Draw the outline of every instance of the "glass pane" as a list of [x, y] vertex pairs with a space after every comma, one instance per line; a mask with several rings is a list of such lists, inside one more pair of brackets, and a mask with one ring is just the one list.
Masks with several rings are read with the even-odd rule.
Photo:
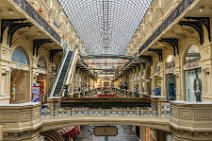
[[152, 1], [153, 0], [59, 0], [66, 13], [70, 20], [70, 21], [77, 32], [79, 36], [87, 50], [89, 54], [124, 54], [128, 45], [134, 34], [145, 14]]
[[17, 62], [23, 64], [29, 64], [28, 58], [26, 53], [25, 52], [21, 47], [17, 47], [13, 52], [12, 57], [12, 61]]
[[199, 61], [200, 59], [200, 54], [198, 48], [196, 46], [192, 45], [188, 50], [185, 57], [185, 61], [184, 64], [186, 64]]

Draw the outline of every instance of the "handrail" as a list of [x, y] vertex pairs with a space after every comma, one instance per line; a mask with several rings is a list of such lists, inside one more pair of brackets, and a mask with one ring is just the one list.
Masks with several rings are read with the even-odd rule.
[[[65, 75], [64, 82], [64, 84], [67, 78], [67, 76], [69, 72], [70, 71], [67, 71]], [[74, 60], [73, 59], [75, 51], [73, 51], [73, 54], [72, 54], [70, 62]], [[68, 70], [70, 69], [71, 65], [72, 64], [69, 64], [67, 70]], [[59, 96], [63, 91], [63, 89], [61, 89], [59, 93]], [[67, 55], [68, 55], [69, 51], [67, 51]], [[68, 56], [66, 56], [66, 57], [67, 57]], [[65, 60], [66, 60], [66, 59], [65, 58]], [[61, 71], [62, 71], [62, 70], [61, 69]]]
[[[54, 76], [56, 76], [53, 80], [48, 91], [47, 95], [48, 97], [52, 97], [54, 92], [54, 90], [56, 86], [57, 83], [56, 83], [58, 80], [60, 75], [59, 74], [61, 73], [62, 69], [60, 68], [62, 68], [64, 64], [69, 51], [67, 50], [64, 50], [63, 55], [63, 56], [59, 65], [57, 68], [56, 75]], [[66, 49], [67, 47], [67, 43], [65, 48]]]
[[[70, 68], [73, 66], [74, 68], [73, 64], [74, 64], [75, 58], [76, 57], [77, 59], [77, 53], [78, 49], [76, 47], [75, 50], [74, 50], [72, 55], [71, 60], [72, 63], [70, 65], [69, 63], [68, 70], [72, 69]], [[69, 71], [68, 72], [67, 70], [66, 75], [64, 80], [66, 81], [64, 81], [65, 83], [66, 84], [67, 84], [67, 80], [69, 75]]]
[[126, 99], [127, 100], [117, 100], [113, 101], [109, 100], [99, 100], [96, 97], [96, 101], [83, 101], [79, 99], [75, 100], [64, 101], [64, 100], [53, 101], [41, 104], [45, 106], [43, 107], [48, 107], [45, 112], [45, 109], [42, 114], [44, 119], [45, 118], [54, 117], [52, 118], [61, 117], [65, 117], [84, 116], [124, 116], [151, 117], [169, 117], [171, 110], [171, 105], [169, 101], [149, 100], [145, 99], [137, 100], [138, 101]]

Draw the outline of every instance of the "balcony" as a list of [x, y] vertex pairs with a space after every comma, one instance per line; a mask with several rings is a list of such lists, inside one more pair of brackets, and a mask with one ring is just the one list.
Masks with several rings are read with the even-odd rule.
[[116, 124], [126, 124], [140, 126], [144, 126], [169, 132], [173, 132], [173, 129], [178, 130], [185, 130], [191, 132], [203, 132], [208, 132], [212, 131], [212, 126], [211, 122], [212, 116], [212, 103], [194, 103], [182, 101], [177, 101], [169, 103], [168, 101], [153, 100], [140, 98], [122, 99], [118, 98], [113, 100], [91, 98], [84, 99], [86, 98], [68, 98], [70, 99], [55, 100], [50, 102], [42, 103], [35, 103], [11, 104], [0, 104], [0, 127], [3, 128], [3, 136], [6, 138], [12, 133], [23, 135], [23, 133], [37, 131], [41, 132], [58, 129], [64, 127], [74, 125]]

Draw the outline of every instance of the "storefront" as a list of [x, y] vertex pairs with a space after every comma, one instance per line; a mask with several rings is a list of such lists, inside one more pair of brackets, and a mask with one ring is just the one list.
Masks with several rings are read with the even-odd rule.
[[30, 64], [28, 55], [26, 54], [25, 50], [21, 47], [16, 47], [13, 52], [12, 55], [12, 59], [11, 57], [12, 62], [13, 62], [11, 66], [12, 66], [10, 76], [10, 86], [11, 92], [10, 90], [11, 96], [10, 102], [13, 103], [29, 102], [31, 98], [30, 93], [30, 71], [29, 71], [30, 69], [29, 64]]
[[200, 54], [198, 48], [194, 45], [187, 50], [184, 61], [184, 71], [185, 95], [186, 93], [185, 97], [186, 101], [193, 101], [191, 102], [197, 101], [201, 101], [202, 89], [202, 75], [201, 68], [199, 63], [200, 59]]
[[166, 88], [167, 96], [167, 100], [176, 100], [176, 77], [174, 73], [175, 64], [174, 57], [173, 55], [169, 55], [167, 58], [166, 63]]

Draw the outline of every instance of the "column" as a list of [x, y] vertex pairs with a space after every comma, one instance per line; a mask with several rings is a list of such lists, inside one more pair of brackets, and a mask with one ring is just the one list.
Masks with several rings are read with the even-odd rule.
[[142, 77], [143, 73], [143, 65], [141, 63], [140, 67], [139, 76], [138, 75], [139, 81], [139, 94], [142, 94], [143, 92], [143, 81]]
[[184, 76], [179, 75], [181, 74], [180, 67], [180, 62], [178, 54], [175, 58], [175, 66], [174, 73], [176, 77], [176, 100], [183, 100], [182, 94], [183, 92], [181, 85], [183, 77]]
[[155, 71], [154, 66], [151, 66], [151, 93], [149, 94], [150, 96], [154, 93], [152, 93], [155, 87]]

